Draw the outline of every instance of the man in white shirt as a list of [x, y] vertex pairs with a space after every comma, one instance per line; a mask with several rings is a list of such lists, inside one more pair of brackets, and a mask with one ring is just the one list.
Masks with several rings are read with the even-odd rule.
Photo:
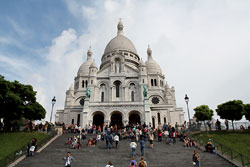
[[135, 153], [136, 151], [137, 144], [132, 140], [130, 144], [130, 148], [132, 149], [132, 155], [133, 157], [137, 154]]

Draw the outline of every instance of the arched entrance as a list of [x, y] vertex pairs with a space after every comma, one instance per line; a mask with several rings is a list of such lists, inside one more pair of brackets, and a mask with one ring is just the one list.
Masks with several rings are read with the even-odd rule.
[[129, 115], [129, 124], [131, 125], [135, 125], [138, 124], [136, 123], [141, 124], [141, 120], [140, 113], [136, 111], [132, 111]]
[[104, 121], [104, 114], [101, 112], [95, 112], [93, 118], [93, 126], [95, 124], [97, 126], [101, 126], [102, 128]]
[[122, 128], [123, 126], [122, 117], [122, 113], [121, 113], [117, 111], [118, 112], [113, 112], [111, 116], [111, 124], [110, 125], [114, 127], [116, 124], [118, 128]]

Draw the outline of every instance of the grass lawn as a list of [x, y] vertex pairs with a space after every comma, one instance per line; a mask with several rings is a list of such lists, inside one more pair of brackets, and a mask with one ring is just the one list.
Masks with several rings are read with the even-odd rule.
[[246, 131], [242, 132], [238, 131], [232, 132], [233, 131], [228, 132], [224, 131], [217, 131], [215, 132], [201, 133], [194, 136], [205, 142], [209, 141], [208, 140], [208, 139], [212, 139], [217, 142], [223, 144], [227, 146], [233, 150], [238, 152], [250, 158], [250, 131]]
[[29, 142], [30, 142], [32, 138], [37, 138], [38, 142], [45, 138], [47, 135], [47, 134], [39, 132], [31, 132], [33, 133], [25, 132], [13, 132], [9, 133], [0, 133], [0, 160], [2, 159], [11, 153], [15, 151], [16, 151], [21, 148]]

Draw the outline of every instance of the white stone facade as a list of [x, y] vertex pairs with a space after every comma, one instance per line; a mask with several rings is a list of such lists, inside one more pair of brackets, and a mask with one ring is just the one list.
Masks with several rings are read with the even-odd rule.
[[[148, 59], [145, 63], [143, 61], [138, 55], [134, 45], [128, 38], [123, 35], [123, 25], [121, 20], [117, 26], [118, 30], [117, 36], [110, 41], [106, 47], [104, 52], [99, 70], [98, 69], [96, 63], [92, 59], [92, 53], [91, 48], [88, 50], [87, 59], [80, 67], [73, 85], [66, 92], [66, 96], [64, 110], [57, 110], [56, 117], [56, 122], [63, 122], [68, 125], [73, 123], [83, 126], [95, 124], [100, 125], [104, 123], [121, 126], [126, 124], [145, 123], [157, 127], [163, 123], [180, 124], [184, 123], [184, 117], [183, 108], [176, 108], [175, 92], [174, 88], [169, 87], [162, 72], [161, 68], [157, 62], [152, 59], [152, 52], [150, 48], [147, 49]], [[144, 85], [146, 85], [148, 89], [148, 93], [147, 97], [144, 97]], [[86, 98], [86, 94], [87, 88], [91, 90], [90, 99]]]

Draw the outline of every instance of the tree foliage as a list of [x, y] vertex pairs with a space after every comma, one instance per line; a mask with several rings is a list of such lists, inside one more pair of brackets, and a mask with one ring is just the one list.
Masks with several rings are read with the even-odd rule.
[[203, 105], [199, 106], [194, 109], [195, 113], [195, 116], [199, 122], [200, 121], [211, 120], [213, 115], [213, 110], [212, 110], [206, 105]]
[[207, 120], [211, 120], [213, 115], [213, 110], [210, 109], [209, 106], [205, 105], [200, 105], [202, 106], [199, 106], [194, 109], [195, 113], [195, 115], [194, 115], [198, 121], [203, 121], [206, 129], [207, 130], [205, 122]]
[[227, 119], [232, 121], [233, 130], [234, 128], [233, 121], [242, 119], [242, 117], [244, 113], [244, 105], [242, 101], [240, 100], [232, 100], [234, 101], [229, 101], [221, 104], [217, 106], [217, 107], [216, 111], [219, 116], [223, 119]]
[[33, 89], [31, 85], [26, 85], [22, 84], [17, 81], [15, 81], [11, 82], [4, 79], [4, 77], [0, 75], [0, 118], [4, 119], [5, 126], [9, 126], [14, 122], [23, 118], [31, 120], [39, 120], [45, 117], [45, 113], [46, 113], [45, 109], [37, 102], [36, 101], [36, 93]]
[[246, 119], [250, 121], [250, 104], [245, 104], [245, 114], [244, 112]]

